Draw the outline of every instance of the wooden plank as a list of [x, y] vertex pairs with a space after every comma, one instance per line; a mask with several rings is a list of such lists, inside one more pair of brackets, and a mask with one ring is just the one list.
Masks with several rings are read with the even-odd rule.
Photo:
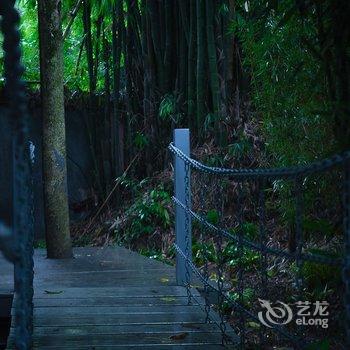
[[35, 269], [39, 274], [43, 272], [47, 273], [54, 272], [90, 271], [103, 270], [139, 270], [143, 268], [146, 269], [163, 269], [171, 271], [173, 267], [160, 262], [138, 254], [121, 247], [108, 247], [106, 248], [90, 247], [84, 248], [74, 248], [74, 259], [55, 260], [47, 259], [45, 250], [40, 249], [35, 251]]
[[[153, 286], [151, 280], [147, 286], [134, 286], [112, 287], [94, 287], [92, 288], [88, 287], [84, 288], [72, 287], [65, 287], [57, 286], [48, 290], [44, 288], [36, 288], [35, 290], [34, 299], [39, 298], [46, 298], [50, 299], [61, 298], [78, 298], [85, 297], [83, 298], [94, 297], [124, 297], [129, 298], [137, 296], [141, 297], [150, 296], [187, 296], [186, 288], [179, 286]], [[200, 295], [197, 291], [193, 289], [193, 294]], [[46, 293], [49, 292], [55, 292], [55, 294]]]
[[[216, 324], [205, 324], [204, 300], [196, 289], [190, 289], [201, 305], [187, 305], [187, 293], [186, 288], [174, 285], [175, 269], [122, 248], [90, 248], [74, 248], [75, 259], [55, 260], [46, 259], [46, 250], [35, 250], [34, 313], [34, 349], [140, 349], [144, 350], [151, 349], [221, 349], [221, 334]], [[4, 271], [5, 278], [0, 279], [0, 283], [8, 288], [12, 287], [13, 279], [11, 270], [0, 259], [0, 271]], [[170, 337], [178, 333], [185, 333], [184, 338], [176, 340]], [[15, 319], [12, 317], [11, 342], [13, 339]], [[214, 319], [218, 321], [218, 316], [211, 311]]]
[[185, 332], [173, 332], [171, 333], [158, 333], [118, 334], [108, 335], [104, 334], [82, 335], [84, 336], [76, 335], [67, 335], [63, 337], [53, 335], [37, 337], [33, 340], [34, 347], [39, 347], [59, 345], [61, 346], [68, 345], [73, 349], [77, 346], [85, 345], [86, 346], [123, 344], [124, 345], [149, 344], [178, 344], [176, 345], [189, 343], [192, 344], [218, 344], [221, 340], [221, 334], [219, 333], [191, 332], [193, 333]]
[[79, 307], [83, 306], [90, 307], [113, 306], [122, 306], [127, 304], [131, 308], [147, 305], [187, 305], [188, 301], [187, 296], [172, 296], [174, 297], [166, 296], [155, 296], [151, 296], [133, 297], [125, 298], [125, 296], [113, 297], [105, 297], [101, 296], [97, 297], [85, 298], [38, 298], [34, 299], [34, 307], [37, 309], [43, 307]]
[[96, 314], [86, 315], [79, 317], [70, 317], [47, 315], [49, 316], [38, 316], [34, 317], [35, 325], [60, 326], [93, 325], [117, 325], [132, 324], [136, 325], [145, 324], [179, 324], [187, 322], [193, 323], [194, 322], [203, 321], [205, 317], [201, 318], [201, 314], [197, 312], [182, 313], [184, 314], [172, 313], [163, 313], [153, 314], [151, 318], [146, 314], [137, 314], [105, 315], [98, 315]]
[[[88, 346], [80, 346], [76, 345], [73, 350], [110, 350], [117, 349], [138, 350], [142, 349], [143, 350], [189, 350], [220, 350], [225, 349], [221, 343], [215, 344], [204, 344], [206, 345], [200, 344], [201, 345], [190, 343], [182, 344], [178, 345], [174, 344], [156, 344], [150, 345], [146, 344], [130, 345], [118, 344], [110, 345], [102, 346], [104, 345]], [[64, 346], [56, 345], [54, 346], [48, 346], [37, 348], [39, 347], [34, 347], [34, 349], [47, 350], [55, 350], [53, 349], [62, 350], [72, 350], [71, 346]]]
[[125, 325], [118, 325], [114, 326], [102, 325], [83, 326], [79, 325], [66, 327], [58, 327], [36, 326], [34, 337], [39, 337], [45, 335], [53, 334], [59, 336], [74, 335], [101, 334], [127, 334], [131, 333], [135, 334], [152, 333], [186, 332], [218, 332], [218, 328], [216, 325], [208, 323], [181, 323], [177, 324], [159, 324], [134, 326], [129, 324]]
[[111, 287], [125, 284], [130, 286], [147, 285], [152, 281], [152, 285], [175, 285], [175, 278], [168, 272], [161, 270], [152, 271], [142, 272], [117, 271], [109, 272], [102, 272], [87, 274], [77, 273], [49, 275], [44, 277], [40, 277], [36, 279], [35, 284], [37, 288], [41, 287], [46, 288], [57, 285], [64, 287], [99, 287], [102, 283], [104, 287]]
[[56, 308], [48, 307], [34, 308], [34, 316], [39, 317], [49, 316], [51, 315], [55, 317], [82, 317], [88, 315], [93, 315], [100, 314], [105, 316], [110, 315], [150, 315], [150, 319], [153, 314], [174, 313], [182, 314], [187, 313], [193, 313], [197, 312], [201, 314], [202, 310], [198, 306], [192, 305], [179, 306], [175, 305], [163, 305], [159, 306], [155, 305], [150, 305], [135, 307], [131, 307], [128, 305], [124, 306], [111, 306], [105, 307], [101, 306], [91, 307], [68, 307], [70, 306]]

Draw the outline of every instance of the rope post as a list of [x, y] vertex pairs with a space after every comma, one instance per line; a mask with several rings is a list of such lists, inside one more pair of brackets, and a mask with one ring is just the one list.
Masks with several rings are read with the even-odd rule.
[[[186, 256], [189, 261], [192, 261], [192, 248], [191, 225], [191, 215], [178, 205], [176, 205], [175, 212], [175, 222], [176, 244]], [[184, 161], [177, 156], [175, 156], [174, 163], [174, 189], [175, 197], [189, 209], [191, 208], [190, 170], [188, 166], [186, 166]], [[175, 129], [173, 137], [174, 145], [186, 155], [190, 156], [190, 134], [189, 129]], [[177, 252], [176, 259], [176, 279], [178, 285], [185, 285], [189, 283], [190, 270], [184, 258]]]

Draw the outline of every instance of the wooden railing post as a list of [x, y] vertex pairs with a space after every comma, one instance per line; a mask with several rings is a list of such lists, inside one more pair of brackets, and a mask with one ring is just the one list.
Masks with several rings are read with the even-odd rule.
[[[187, 256], [190, 261], [192, 261], [192, 248], [191, 225], [191, 216], [183, 208], [176, 204], [175, 217], [175, 222], [176, 244]], [[187, 174], [188, 178], [186, 182], [186, 175], [185, 162], [175, 155], [174, 168], [174, 181], [175, 197], [182, 203], [190, 208], [191, 208], [191, 198], [190, 175], [190, 168]], [[188, 156], [190, 155], [190, 134], [189, 129], [174, 129], [174, 137], [173, 141], [175, 146]], [[176, 279], [178, 285], [185, 285], [191, 277], [191, 270], [186, 271], [186, 262], [183, 257], [177, 253], [176, 258]], [[186, 279], [186, 272], [189, 273], [188, 274]]]

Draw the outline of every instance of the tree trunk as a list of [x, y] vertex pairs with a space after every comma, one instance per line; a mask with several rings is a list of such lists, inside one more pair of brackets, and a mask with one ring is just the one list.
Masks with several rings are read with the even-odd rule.
[[214, 126], [216, 131], [216, 138], [218, 143], [221, 144], [220, 119], [220, 91], [218, 71], [216, 52], [216, 45], [214, 35], [214, 11], [213, 0], [206, 0], [206, 21], [207, 43], [207, 48], [209, 67], [209, 78], [212, 98], [213, 110], [215, 118], [215, 122]]
[[191, 1], [181, 0], [179, 0], [179, 4], [181, 21], [182, 26], [185, 34], [187, 46], [189, 44], [190, 26], [188, 18], [189, 9]]
[[84, 0], [83, 15], [83, 20], [84, 32], [86, 36], [85, 44], [86, 50], [87, 61], [88, 65], [89, 83], [90, 94], [94, 94], [96, 87], [96, 80], [94, 75], [94, 71], [93, 48], [92, 40], [91, 23], [91, 5], [90, 0]]
[[171, 84], [173, 67], [173, 63], [172, 61], [174, 44], [173, 39], [174, 35], [173, 30], [173, 8], [172, 4], [170, 0], [165, 0], [164, 6], [165, 18], [165, 33], [166, 31], [165, 40], [164, 65], [165, 80], [164, 82], [165, 92], [168, 93], [170, 92], [172, 88]]
[[196, 86], [195, 70], [196, 68], [196, 0], [190, 0], [190, 20], [189, 33], [188, 56], [188, 77], [187, 79], [188, 83], [187, 106], [187, 112], [189, 120], [189, 125], [190, 129], [195, 130], [195, 126], [196, 124], [194, 118], [196, 107], [195, 109], [196, 92], [195, 94]]
[[165, 90], [165, 73], [163, 61], [163, 57], [162, 53], [164, 52], [163, 47], [162, 34], [162, 30], [161, 21], [159, 17], [159, 10], [157, 2], [153, 0], [147, 0], [146, 4], [149, 16], [149, 18], [151, 33], [153, 48], [155, 56], [156, 62], [157, 80], [159, 91], [163, 94]]
[[120, 79], [120, 62], [122, 46], [122, 27], [123, 23], [122, 4], [120, 1], [113, 5], [112, 26], [112, 41], [113, 49], [112, 53], [113, 63], [113, 117], [111, 131], [112, 129], [112, 152], [113, 174], [116, 177], [120, 176], [123, 171], [123, 146], [121, 138], [120, 140], [121, 118], [121, 114], [118, 110], [119, 101]]
[[48, 258], [72, 258], [72, 252], [69, 228], [69, 219], [67, 185], [65, 134], [63, 75], [63, 43], [61, 23], [61, 3], [56, 0], [38, 0], [38, 7], [40, 50], [40, 63], [43, 130], [43, 172], [46, 226], [46, 234], [47, 254]]
[[198, 129], [198, 135], [200, 141], [202, 134], [203, 123], [205, 116], [205, 82], [206, 78], [205, 65], [205, 8], [205, 0], [197, 0], [197, 39], [197, 70], [196, 74], [197, 76], [196, 87], [197, 91], [196, 100], [197, 125]]

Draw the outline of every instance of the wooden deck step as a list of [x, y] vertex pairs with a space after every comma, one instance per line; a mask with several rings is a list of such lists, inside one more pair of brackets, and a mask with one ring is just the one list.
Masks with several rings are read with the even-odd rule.
[[[75, 259], [63, 260], [47, 260], [43, 250], [36, 250], [35, 255], [34, 332], [33, 339], [33, 349], [44, 349], [153, 349], [221, 349], [221, 331], [215, 324], [206, 323], [203, 308], [204, 301], [196, 289], [192, 290], [200, 304], [188, 305], [186, 288], [176, 285], [174, 268], [119, 247], [117, 248], [75, 248]], [[13, 350], [13, 327], [15, 321], [12, 317], [12, 329], [7, 348]]]

